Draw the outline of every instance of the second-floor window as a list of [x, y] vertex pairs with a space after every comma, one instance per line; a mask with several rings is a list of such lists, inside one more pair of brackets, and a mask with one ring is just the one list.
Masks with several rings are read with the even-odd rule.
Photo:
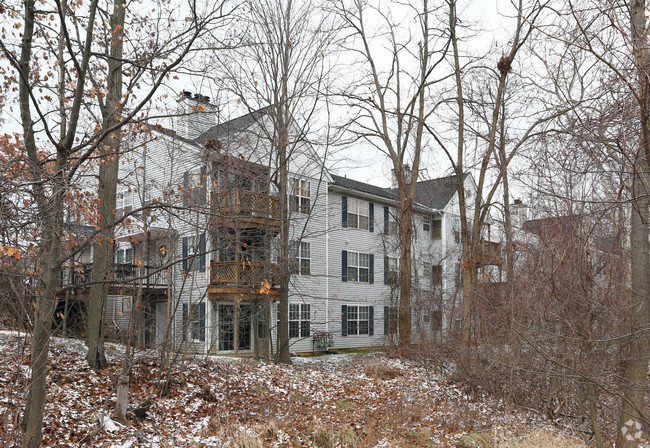
[[432, 217], [429, 215], [424, 215], [423, 218], [423, 231], [426, 235], [431, 234], [431, 225]]
[[374, 283], [374, 255], [372, 254], [347, 251], [342, 251], [342, 281], [352, 281], [359, 282]]
[[295, 258], [295, 263], [292, 267], [292, 273], [302, 275], [311, 275], [311, 242], [301, 241], [299, 244], [296, 240], [292, 245], [292, 251]]
[[292, 178], [290, 181], [290, 195], [289, 200], [291, 211], [306, 214], [310, 213], [310, 209], [311, 185], [310, 181], [301, 179]]
[[384, 234], [389, 235], [398, 235], [398, 224], [396, 221], [394, 216], [392, 215], [388, 206], [384, 206]]
[[206, 243], [205, 234], [187, 236], [182, 238], [182, 267], [184, 272], [194, 271], [205, 272], [206, 268]]
[[441, 239], [442, 237], [442, 220], [440, 219], [434, 219], [431, 224], [431, 237], [434, 239]]
[[398, 282], [399, 278], [400, 269], [399, 264], [399, 259], [396, 257], [385, 257], [385, 284], [393, 284]]

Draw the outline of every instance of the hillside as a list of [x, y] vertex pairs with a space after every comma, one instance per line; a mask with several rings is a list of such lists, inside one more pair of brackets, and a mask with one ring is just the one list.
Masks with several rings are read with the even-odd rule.
[[[392, 358], [384, 354], [345, 354], [295, 359], [292, 367], [254, 360], [222, 357], [206, 359], [195, 358], [178, 361], [172, 369], [169, 391], [162, 397], [159, 391], [161, 371], [154, 352], [139, 353], [131, 381], [131, 401], [137, 405], [152, 399], [144, 419], [138, 419], [132, 410], [128, 422], [118, 423], [111, 418], [115, 384], [120, 371], [121, 346], [110, 346], [111, 367], [101, 372], [90, 370], [84, 362], [85, 344], [76, 340], [54, 339], [51, 350], [44, 435], [44, 446], [151, 447], [289, 447], [310, 446], [405, 447], [428, 446], [583, 447], [581, 443], [555, 433], [537, 414], [512, 408], [507, 410], [501, 402], [488, 396], [470, 396], [445, 376], [433, 374], [431, 365]], [[24, 403], [28, 377], [28, 340], [13, 333], [1, 332], [0, 340], [0, 447], [12, 447], [18, 442], [18, 415]]]

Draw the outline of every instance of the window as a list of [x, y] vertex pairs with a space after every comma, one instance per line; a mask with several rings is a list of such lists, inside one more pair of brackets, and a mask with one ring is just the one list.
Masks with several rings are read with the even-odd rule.
[[306, 337], [310, 336], [310, 304], [297, 304], [289, 304], [289, 338]]
[[457, 264], [455, 267], [455, 273], [454, 277], [455, 285], [457, 288], [461, 286], [461, 271], [460, 264]]
[[183, 182], [184, 193], [183, 198], [184, 206], [190, 206], [194, 205], [205, 204], [207, 201], [206, 187], [205, 182], [207, 170], [204, 166], [198, 171], [184, 173]]
[[292, 274], [306, 275], [310, 275], [311, 259], [311, 242], [301, 241], [298, 246], [298, 241], [292, 241], [291, 247], [292, 257], [294, 257], [296, 261], [292, 261], [291, 270]]
[[432, 219], [430, 215], [424, 215], [423, 218], [423, 230], [425, 233], [426, 234], [430, 234], [431, 230], [431, 223]]
[[197, 270], [200, 272], [205, 272], [206, 264], [206, 245], [205, 234], [188, 236], [182, 238], [182, 268], [186, 273], [191, 270]]
[[299, 269], [298, 273], [301, 275], [310, 275], [311, 257], [310, 252], [310, 242], [306, 242], [302, 241], [300, 244], [300, 250], [298, 254], [298, 269]]
[[353, 252], [348, 252], [347, 276], [349, 281], [369, 282], [369, 254]]
[[385, 257], [385, 284], [393, 284], [398, 282], [400, 273], [399, 260], [397, 257]]
[[454, 235], [454, 239], [456, 244], [461, 244], [461, 228], [460, 219], [456, 219], [455, 218], [453, 227]]
[[347, 306], [347, 335], [369, 335], [370, 323], [370, 306]]
[[438, 239], [442, 238], [442, 220], [440, 219], [436, 219], [432, 221], [431, 226], [431, 237], [434, 239]]
[[388, 235], [398, 235], [398, 224], [395, 220], [394, 216], [390, 212], [389, 207], [385, 206], [384, 209], [384, 233]]
[[440, 265], [433, 265], [431, 268], [431, 282], [432, 286], [438, 286], [442, 285], [442, 266]]
[[309, 181], [300, 179], [292, 178], [290, 181], [290, 193], [289, 202], [291, 211], [306, 214], [310, 213], [310, 189], [311, 184]]
[[133, 247], [129, 245], [130, 246], [122, 246], [117, 248], [116, 253], [115, 260], [116, 258], [116, 264], [133, 264], [133, 259], [134, 251]]
[[133, 192], [128, 188], [120, 188], [117, 192], [115, 211], [116, 211], [116, 217], [120, 217], [127, 213], [131, 210], [133, 206], [134, 196]]
[[188, 304], [183, 304], [183, 322], [184, 336], [191, 341], [205, 341], [205, 303], [201, 303], [197, 304], [192, 304], [188, 306]]
[[384, 334], [388, 335], [391, 334], [395, 335], [398, 333], [399, 313], [399, 308], [396, 306], [384, 306]]
[[348, 198], [347, 221], [348, 227], [352, 228], [356, 228], [364, 230], [369, 230], [370, 215], [369, 210], [369, 202], [353, 198]]

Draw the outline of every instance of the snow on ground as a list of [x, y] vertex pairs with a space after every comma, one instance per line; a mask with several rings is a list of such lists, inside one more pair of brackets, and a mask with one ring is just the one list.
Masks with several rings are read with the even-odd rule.
[[[391, 358], [383, 354], [344, 354], [294, 359], [294, 366], [227, 357], [212, 357], [208, 359], [185, 359], [176, 363], [167, 377], [153, 351], [141, 353], [131, 372], [131, 402], [136, 406], [151, 396], [152, 404], [144, 420], [139, 421], [131, 411], [128, 421], [121, 423], [111, 420], [115, 386], [121, 369], [119, 362], [124, 350], [119, 346], [109, 345], [108, 352], [112, 365], [103, 371], [90, 370], [85, 363], [86, 346], [78, 340], [54, 338], [51, 350], [44, 429], [44, 446], [151, 447], [232, 447], [366, 446], [371, 447], [458, 446], [466, 433], [478, 434], [494, 442], [523, 435], [545, 423], [537, 414], [515, 409], [507, 411], [499, 401], [488, 396], [470, 397], [457, 385], [418, 363]], [[8, 446], [17, 441], [19, 414], [23, 407], [29, 378], [29, 348], [24, 337], [12, 332], [0, 332], [0, 441], [6, 441]], [[171, 379], [168, 393], [162, 396], [158, 387], [166, 377]]]

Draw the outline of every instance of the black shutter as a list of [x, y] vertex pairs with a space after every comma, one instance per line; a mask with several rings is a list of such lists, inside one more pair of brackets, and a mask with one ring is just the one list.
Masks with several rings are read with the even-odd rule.
[[371, 201], [369, 204], [369, 232], [374, 232], [374, 205]]
[[385, 256], [384, 259], [384, 284], [388, 284], [388, 266], [389, 268], [388, 260], [388, 256]]
[[369, 335], [372, 336], [374, 335], [374, 308], [375, 307], [371, 306], [369, 308]]
[[374, 254], [369, 254], [369, 283], [372, 284], [374, 283]]
[[342, 227], [346, 228], [347, 226], [348, 228], [347, 209], [347, 198], [348, 197], [344, 196], [341, 198], [342, 208]]
[[188, 242], [189, 238], [187, 237], [183, 237], [182, 240], [182, 268], [185, 273], [189, 272], [188, 271], [188, 264], [189, 266], [188, 259]]
[[390, 307], [388, 306], [384, 306], [384, 334], [387, 335], [389, 334], [389, 329]]
[[341, 316], [342, 326], [341, 333], [343, 337], [347, 336], [347, 305], [342, 305], [341, 308]]
[[199, 308], [200, 333], [200, 339], [201, 341], [205, 341], [206, 312], [206, 304], [204, 303], [200, 303]]
[[348, 279], [348, 275], [347, 271], [348, 266], [347, 259], [347, 251], [343, 250], [342, 253], [342, 281], [347, 283]]
[[183, 199], [183, 206], [186, 207], [189, 205], [189, 182], [189, 172], [185, 172], [183, 175], [183, 191], [182, 195]]
[[387, 234], [388, 234], [389, 228], [389, 208], [388, 206], [384, 206], [384, 233]]
[[182, 304], [182, 336], [183, 340], [187, 340], [188, 318], [188, 304]]
[[207, 172], [207, 167], [202, 165], [200, 175], [200, 183], [199, 200], [200, 204], [205, 204], [207, 201], [207, 187], [208, 183]]
[[200, 236], [199, 243], [199, 247], [198, 249], [200, 254], [199, 259], [199, 272], [205, 272], [206, 270], [206, 241], [205, 234], [201, 234]]

